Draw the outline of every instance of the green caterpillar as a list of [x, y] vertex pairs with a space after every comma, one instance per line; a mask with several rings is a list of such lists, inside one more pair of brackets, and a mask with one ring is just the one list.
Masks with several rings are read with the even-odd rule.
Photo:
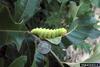
[[49, 38], [53, 38], [61, 36], [62, 36], [66, 35], [64, 34], [68, 32], [67, 31], [65, 28], [53, 29], [40, 28], [34, 28], [36, 29], [32, 29], [31, 32], [31, 33], [36, 35], [43, 39]]

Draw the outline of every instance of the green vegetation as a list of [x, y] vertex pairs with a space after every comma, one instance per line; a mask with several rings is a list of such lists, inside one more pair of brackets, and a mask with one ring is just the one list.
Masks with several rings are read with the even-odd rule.
[[[84, 40], [89, 37], [93, 39], [98, 38], [96, 37], [100, 36], [100, 32], [97, 28], [96, 25], [98, 22], [95, 18], [94, 16], [93, 7], [100, 7], [100, 0], [0, 0], [0, 67], [68, 67], [70, 65], [62, 62], [67, 62], [64, 59], [65, 56], [67, 56], [63, 49], [67, 49], [72, 44], [78, 47], [75, 48], [80, 48], [88, 52], [89, 52], [93, 51], [89, 48], [91, 48]], [[100, 59], [100, 54], [97, 49], [94, 55], [97, 51], [98, 54], [92, 56], [92, 58], [90, 58], [90, 61], [94, 60], [95, 58], [93, 57], [97, 57], [96, 59]], [[86, 60], [88, 63], [89, 59]], [[39, 28], [37, 31], [36, 28]], [[61, 27], [61, 31], [60, 29]]]

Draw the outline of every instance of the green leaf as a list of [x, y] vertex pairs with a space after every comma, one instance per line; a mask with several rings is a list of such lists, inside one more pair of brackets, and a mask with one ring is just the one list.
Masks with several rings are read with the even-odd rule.
[[72, 44], [67, 37], [63, 37], [61, 41], [61, 43], [64, 47], [65, 45], [65, 48], [67, 48]]
[[0, 67], [4, 67], [4, 59], [2, 58], [0, 58]]
[[80, 3], [77, 14], [78, 17], [86, 16], [84, 17], [88, 16], [92, 16], [90, 15], [94, 13], [92, 13], [91, 2], [87, 0], [88, 1], [82, 0], [80, 2]]
[[[64, 66], [59, 58], [54, 51], [51, 50], [49, 57], [48, 55], [49, 58], [47, 59], [49, 59], [50, 67], [64, 67]], [[50, 62], [51, 61], [53, 62]], [[54, 63], [56, 64], [53, 64]]]
[[45, 39], [48, 41], [53, 44], [58, 45], [61, 41], [61, 37], [58, 37], [50, 39]]
[[89, 37], [94, 38], [92, 39], [99, 37], [100, 35], [100, 30], [94, 29], [93, 28], [90, 32]]
[[0, 13], [3, 11], [4, 7], [0, 4]]
[[0, 23], [1, 21], [0, 26], [0, 31], [9, 30], [24, 31], [26, 30], [26, 28], [24, 24], [16, 24], [12, 22], [9, 16], [7, 11], [5, 10], [7, 9], [3, 9], [0, 13]]
[[69, 9], [68, 16], [74, 20], [76, 19], [77, 11], [78, 13], [79, 5], [78, 7], [74, 1], [71, 1], [69, 6], [70, 8]]
[[34, 60], [31, 67], [37, 67], [36, 62]]
[[3, 18], [1, 19], [0, 28], [0, 36], [1, 34], [0, 39], [0, 46], [6, 43], [10, 43], [14, 42], [17, 46], [18, 50], [20, 49], [21, 43], [22, 42], [24, 38], [24, 36], [26, 31], [27, 33], [26, 28], [24, 24], [15, 24], [13, 23], [8, 15], [8, 11], [7, 13], [6, 9], [2, 9], [4, 10], [0, 13], [0, 18]]
[[69, 0], [56, 0], [60, 3], [65, 3]]
[[72, 32], [66, 36], [73, 44], [78, 44], [82, 42], [84, 40], [85, 40], [86, 37], [88, 37], [89, 31], [91, 29], [87, 28], [79, 28], [81, 29], [76, 29]]
[[19, 53], [22, 55], [28, 56], [27, 57], [27, 61], [28, 61], [25, 65], [26, 67], [30, 67], [34, 58], [35, 50], [35, 44], [36, 40], [35, 42], [35, 37], [32, 37], [34, 36], [30, 34], [26, 34], [25, 38], [22, 43]]
[[49, 10], [50, 10], [49, 13], [50, 13], [52, 12], [50, 11], [55, 12], [59, 11], [60, 6], [58, 2], [56, 1], [58, 0], [53, 0], [49, 5], [49, 9], [48, 8], [47, 6], [47, 10]]
[[16, 22], [14, 23], [21, 23], [27, 21], [38, 11], [40, 3], [40, 0], [17, 0], [15, 4], [15, 14], [11, 14], [12, 16], [12, 20]]
[[12, 62], [9, 66], [10, 67], [24, 67], [24, 66], [27, 61], [27, 57], [25, 56], [21, 56], [19, 57]]
[[74, 20], [78, 18], [76, 17], [81, 17], [86, 16], [84, 17], [88, 16], [92, 16], [90, 15], [94, 13], [92, 13], [92, 8], [90, 7], [91, 5], [90, 1], [86, 1], [86, 2], [82, 0], [81, 0], [78, 6], [77, 7], [76, 3], [77, 2], [71, 1], [69, 6], [70, 8], [69, 9], [68, 16]]
[[21, 44], [22, 46], [22, 41], [23, 41], [25, 37], [25, 33], [23, 32], [24, 33], [17, 32], [15, 33], [14, 31], [13, 33], [9, 33], [10, 37], [11, 35], [12, 41], [14, 41], [15, 42], [18, 50], [20, 50]]
[[61, 24], [60, 23], [62, 20], [61, 14], [58, 12], [52, 12], [50, 16], [48, 16], [45, 22], [46, 23], [50, 26], [53, 27], [51, 26], [57, 27], [58, 27], [58, 29]]
[[95, 17], [88, 16], [86, 17], [80, 18], [75, 21], [77, 23], [81, 26], [92, 26], [97, 23], [97, 19], [96, 21]]
[[[96, 19], [93, 17], [81, 17], [83, 18], [79, 18], [74, 21], [73, 22], [70, 26], [69, 31], [66, 36], [73, 44], [78, 44], [85, 40], [87, 37], [95, 37], [95, 39], [98, 35], [99, 37], [99, 31], [98, 31], [94, 29], [94, 25], [96, 24]], [[97, 34], [97, 36], [94, 35]]]
[[45, 59], [43, 58], [45, 58], [43, 54], [42, 54], [36, 49], [33, 62], [31, 67], [44, 67], [46, 65], [44, 63]]
[[[11, 60], [15, 60], [17, 56], [18, 58], [19, 56], [19, 55], [16, 45], [17, 44], [11, 43], [10, 44], [6, 43], [8, 44], [3, 47], [6, 49], [6, 53], [5, 54], [7, 57], [8, 58]], [[5, 64], [6, 62], [5, 67], [9, 65], [12, 61], [7, 61], [7, 59], [4, 60], [6, 61]]]
[[[34, 54], [34, 59], [31, 67], [45, 67], [49, 65], [49, 62], [47, 56], [44, 56], [47, 55], [48, 51], [49, 50], [50, 53], [51, 47], [49, 47], [49, 45], [51, 46], [48, 42], [45, 41], [40, 41], [40, 43], [38, 45], [35, 51], [35, 54]], [[47, 50], [47, 54], [45, 50]], [[46, 62], [45, 64], [44, 62]], [[40, 51], [40, 50], [42, 50]], [[43, 44], [44, 43], [44, 44]], [[42, 46], [43, 45], [43, 46]]]
[[100, 8], [100, 0], [89, 0], [91, 1], [94, 6], [95, 4], [95, 6]]
[[[44, 61], [36, 62], [38, 61], [34, 60], [31, 67], [40, 67], [40, 66], [40, 65], [36, 65], [42, 62]], [[48, 58], [43, 59], [47, 62], [46, 63], [43, 67], [48, 67], [49, 65]], [[43, 64], [45, 63], [41, 63]], [[42, 66], [41, 64], [41, 67], [42, 67]]]
[[47, 0], [49, 4], [50, 2], [51, 4], [52, 0]]
[[64, 61], [64, 57], [66, 56], [66, 52], [62, 50], [66, 48], [64, 46], [61, 42], [60, 44], [56, 46], [57, 45], [52, 45], [52, 50], [58, 58], [62, 61]]
[[[61, 62], [59, 62], [57, 56], [52, 52], [53, 53], [50, 52], [49, 54], [45, 55], [41, 54], [36, 48], [35, 56], [34, 54], [34, 60], [31, 67], [48, 67], [48, 66], [52, 67], [55, 66], [53, 67], [58, 66], [56, 67], [61, 66]], [[58, 64], [56, 65], [52, 63], [54, 63]], [[51, 61], [53, 62], [50, 62]]]
[[17, 47], [18, 51], [19, 50], [22, 44], [23, 39], [24, 41], [25, 36], [25, 32], [20, 32], [16, 31], [18, 32], [12, 31], [3, 31], [5, 32], [0, 32], [0, 35], [3, 35], [1, 36], [0, 37], [0, 44], [2, 44], [2, 45], [0, 45], [1, 47], [3, 44], [9, 43], [10, 44], [11, 43], [15, 43]]

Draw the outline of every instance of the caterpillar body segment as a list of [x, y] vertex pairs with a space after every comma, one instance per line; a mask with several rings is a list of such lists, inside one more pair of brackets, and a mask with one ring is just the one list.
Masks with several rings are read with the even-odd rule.
[[31, 33], [36, 35], [43, 39], [49, 38], [53, 38], [61, 36], [64, 36], [67, 32], [67, 30], [65, 28], [53, 29], [40, 28], [34, 28], [36, 29], [32, 29], [31, 32]]

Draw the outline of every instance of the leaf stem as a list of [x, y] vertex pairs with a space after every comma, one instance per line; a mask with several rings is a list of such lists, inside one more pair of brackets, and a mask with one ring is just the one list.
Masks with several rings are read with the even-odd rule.
[[83, 3], [81, 2], [77, 9], [73, 19], [73, 22], [76, 18], [77, 14], [79, 10], [79, 9]]
[[73, 32], [78, 26], [77, 24], [72, 30], [68, 32], [65, 36]]
[[30, 33], [30, 31], [26, 31], [16, 30], [0, 30], [0, 32], [18, 32], [22, 33], [20, 32], [26, 33]]

